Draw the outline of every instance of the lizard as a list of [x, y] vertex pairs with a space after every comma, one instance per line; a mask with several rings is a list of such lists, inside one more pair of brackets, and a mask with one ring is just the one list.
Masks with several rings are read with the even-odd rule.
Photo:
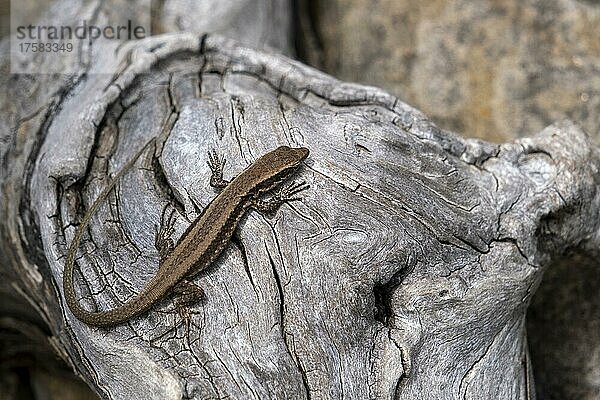
[[179, 296], [181, 305], [187, 306], [200, 300], [204, 295], [202, 289], [188, 280], [210, 266], [226, 248], [240, 221], [249, 209], [253, 209], [261, 213], [274, 214], [284, 203], [301, 199], [296, 194], [308, 188], [308, 184], [299, 182], [283, 185], [309, 155], [309, 150], [304, 147], [293, 148], [286, 146], [281, 146], [265, 154], [257, 159], [231, 181], [223, 180], [223, 171], [226, 161], [213, 150], [208, 155], [207, 163], [212, 172], [209, 184], [220, 191], [189, 226], [175, 244], [170, 236], [174, 233], [174, 209], [168, 217], [164, 207], [161, 217], [160, 229], [155, 225], [155, 245], [159, 254], [159, 267], [156, 273], [140, 292], [124, 303], [108, 311], [88, 311], [79, 304], [75, 293], [73, 276], [76, 254], [84, 233], [92, 217], [122, 176], [126, 173], [155, 139], [151, 139], [133, 158], [126, 163], [92, 204], [79, 225], [68, 248], [63, 275], [63, 289], [66, 302], [74, 316], [86, 324], [99, 327], [111, 327], [127, 321], [147, 311], [170, 292]]

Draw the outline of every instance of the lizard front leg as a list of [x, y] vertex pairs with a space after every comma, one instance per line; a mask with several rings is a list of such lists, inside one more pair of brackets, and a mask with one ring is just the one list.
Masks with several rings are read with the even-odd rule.
[[268, 199], [254, 198], [252, 201], [252, 208], [263, 214], [272, 215], [284, 204], [291, 201], [301, 200], [301, 197], [298, 197], [297, 194], [309, 188], [309, 185], [303, 181], [298, 182], [294, 182], [288, 185], [283, 186], [278, 190]]
[[228, 185], [230, 182], [223, 179], [223, 171], [226, 161], [225, 156], [219, 156], [217, 152], [213, 148], [208, 154], [208, 158], [207, 163], [212, 172], [210, 180], [210, 184], [213, 188], [222, 189]]

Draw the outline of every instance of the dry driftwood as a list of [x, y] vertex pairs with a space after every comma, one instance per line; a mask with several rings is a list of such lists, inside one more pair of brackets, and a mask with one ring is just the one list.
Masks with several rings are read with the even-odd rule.
[[[119, 48], [115, 61], [120, 67], [114, 76], [89, 74], [67, 81], [35, 83], [58, 88], [46, 103], [24, 114], [25, 78], [5, 83], [20, 118], [5, 117], [2, 151], [2, 258], [12, 280], [2, 283], [2, 292], [14, 291], [29, 299], [49, 326], [54, 347], [103, 398], [368, 399], [474, 398], [530, 399], [535, 397], [527, 353], [524, 319], [527, 306], [550, 260], [573, 247], [584, 248], [597, 255], [600, 241], [600, 153], [580, 130], [568, 121], [556, 124], [533, 137], [501, 145], [465, 139], [437, 128], [419, 112], [379, 89], [341, 82], [281, 56], [249, 50], [219, 36], [181, 33], [155, 37]], [[192, 325], [187, 330], [168, 298], [146, 314], [114, 329], [93, 329], [75, 319], [64, 304], [61, 282], [66, 248], [82, 215], [110, 179], [144, 142], [156, 136], [160, 146], [143, 157], [94, 218], [79, 255], [77, 281], [83, 304], [109, 309], [133, 296], [156, 271], [159, 256], [154, 248], [154, 227], [165, 204], [177, 211], [176, 238], [199, 212], [194, 203], [204, 206], [215, 196], [208, 184], [207, 149], [216, 148], [228, 158], [226, 176], [233, 176], [264, 152], [280, 144], [309, 146], [312, 154], [298, 176], [311, 184], [302, 201], [284, 207], [273, 219], [250, 213], [236, 233], [236, 238], [222, 259], [194, 281], [206, 291], [206, 300], [193, 307]]]

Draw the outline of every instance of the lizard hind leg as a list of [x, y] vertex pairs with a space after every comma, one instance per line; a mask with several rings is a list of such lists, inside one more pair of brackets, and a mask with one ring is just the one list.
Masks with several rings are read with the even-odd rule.
[[163, 209], [161, 216], [160, 227], [155, 226], [155, 246], [159, 253], [160, 260], [164, 260], [173, 250], [175, 246], [172, 236], [174, 232], [174, 225], [176, 220], [175, 215], [175, 209], [172, 210], [167, 217], [167, 209], [166, 205]]
[[172, 292], [175, 297], [175, 304], [179, 315], [184, 322], [189, 326], [191, 315], [189, 308], [204, 298], [204, 291], [197, 285], [185, 279], [178, 283], [173, 287]]

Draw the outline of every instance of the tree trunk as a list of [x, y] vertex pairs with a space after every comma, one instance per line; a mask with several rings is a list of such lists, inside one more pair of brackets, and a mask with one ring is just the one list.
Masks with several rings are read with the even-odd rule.
[[[103, 398], [368, 399], [474, 398], [535, 399], [524, 329], [525, 311], [547, 265], [567, 250], [578, 247], [600, 256], [600, 153], [576, 125], [564, 120], [534, 136], [501, 145], [466, 139], [438, 128], [422, 114], [381, 89], [342, 82], [280, 55], [249, 49], [221, 36], [187, 32], [157, 36], [109, 49], [117, 74], [95, 74], [94, 58], [76, 77], [4, 76], [1, 191], [2, 195], [1, 246], [4, 273], [0, 293], [13, 299], [12, 318], [44, 321], [53, 347]], [[312, 152], [297, 176], [312, 185], [301, 201], [285, 206], [271, 219], [251, 211], [237, 229], [232, 242], [220, 259], [193, 281], [205, 290], [205, 299], [192, 307], [191, 326], [182, 323], [171, 298], [160, 302], [150, 312], [112, 329], [91, 328], [76, 319], [65, 304], [62, 280], [66, 250], [86, 210], [121, 167], [151, 138], [157, 138], [157, 148], [144, 154], [95, 215], [78, 254], [76, 282], [81, 303], [88, 308], [110, 309], [129, 300], [157, 272], [158, 253], [154, 246], [154, 231], [164, 207], [176, 211], [176, 240], [216, 194], [208, 185], [207, 151], [214, 148], [227, 158], [225, 177], [232, 178], [263, 153], [279, 145], [306, 146]], [[19, 312], [25, 298], [32, 306], [29, 318]]]

